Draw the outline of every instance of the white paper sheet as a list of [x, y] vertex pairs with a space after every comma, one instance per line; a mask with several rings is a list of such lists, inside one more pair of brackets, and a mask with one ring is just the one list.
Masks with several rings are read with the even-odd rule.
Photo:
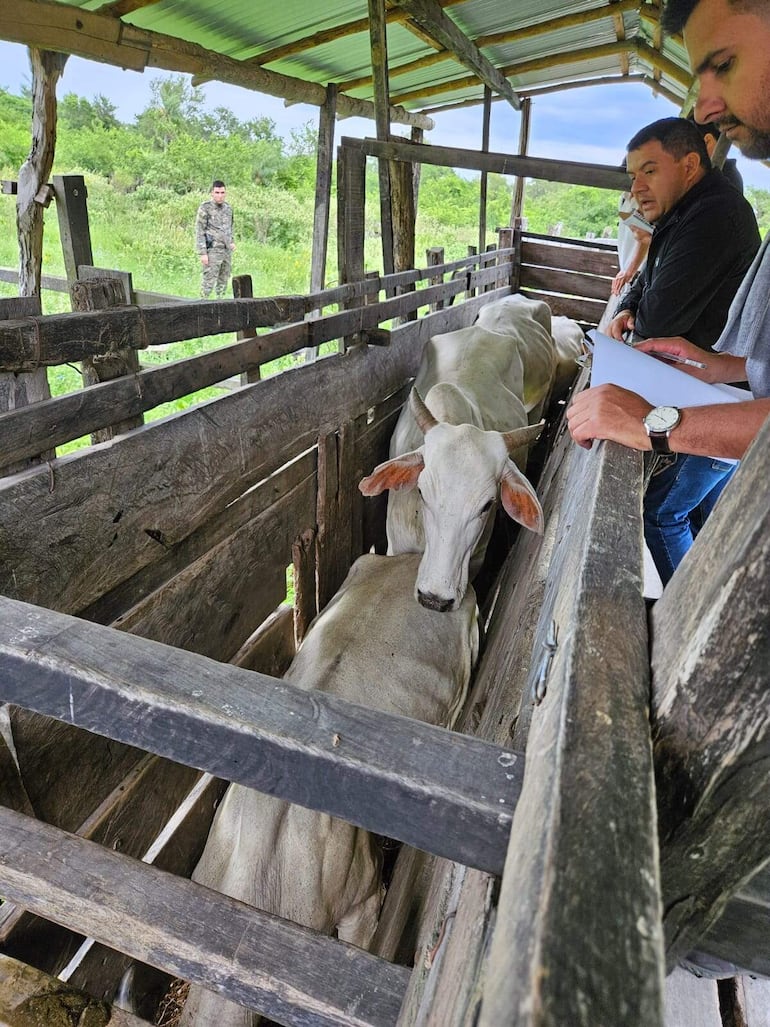
[[654, 405], [665, 405], [683, 407], [745, 401], [752, 398], [750, 392], [727, 385], [716, 385], [703, 382], [677, 367], [593, 330], [587, 333], [593, 346], [591, 386], [611, 383], [633, 391]]

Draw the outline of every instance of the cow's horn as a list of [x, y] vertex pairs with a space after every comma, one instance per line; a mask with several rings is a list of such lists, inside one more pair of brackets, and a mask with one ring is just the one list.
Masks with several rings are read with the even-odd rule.
[[418, 426], [424, 435], [439, 423], [427, 407], [416, 388], [413, 388], [410, 394], [410, 406]]
[[546, 422], [542, 420], [537, 424], [516, 429], [502, 433], [503, 439], [510, 454], [521, 448], [534, 442], [541, 434]]

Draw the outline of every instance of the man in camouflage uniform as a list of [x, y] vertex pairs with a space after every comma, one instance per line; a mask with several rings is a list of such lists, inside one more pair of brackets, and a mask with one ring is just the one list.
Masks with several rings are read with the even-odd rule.
[[233, 214], [231, 206], [225, 202], [226, 188], [222, 180], [214, 180], [211, 190], [211, 199], [201, 204], [198, 210], [196, 220], [196, 247], [202, 266], [201, 297], [208, 298], [214, 288], [217, 296], [223, 297], [231, 271], [231, 253], [235, 246], [233, 240]]

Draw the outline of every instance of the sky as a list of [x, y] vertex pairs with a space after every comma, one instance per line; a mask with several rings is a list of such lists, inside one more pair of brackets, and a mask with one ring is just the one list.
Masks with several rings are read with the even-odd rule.
[[[529, 151], [531, 156], [616, 165], [623, 160], [626, 142], [637, 130], [657, 118], [675, 115], [678, 108], [661, 96], [656, 97], [646, 85], [636, 82], [625, 85], [596, 86], [543, 95], [533, 99]], [[118, 118], [128, 123], [149, 104], [151, 80], [170, 75], [156, 69], [138, 73], [70, 56], [56, 92], [60, 98], [70, 91], [89, 100], [101, 93], [115, 105]], [[207, 109], [225, 106], [242, 120], [265, 116], [272, 119], [279, 134], [289, 139], [290, 131], [311, 122], [316, 127], [319, 108], [303, 104], [285, 105], [283, 100], [237, 87], [214, 82], [202, 86]], [[434, 115], [436, 127], [424, 137], [427, 143], [480, 150], [481, 146], [481, 106]], [[489, 148], [494, 152], [517, 152], [520, 115], [505, 102], [495, 102], [492, 107]], [[25, 46], [0, 40], [0, 87], [16, 94], [31, 78]], [[746, 184], [770, 190], [770, 168], [733, 153]], [[336, 122], [336, 140], [343, 136], [375, 136], [374, 121], [354, 118]], [[394, 126], [395, 134], [409, 134], [405, 126]]]

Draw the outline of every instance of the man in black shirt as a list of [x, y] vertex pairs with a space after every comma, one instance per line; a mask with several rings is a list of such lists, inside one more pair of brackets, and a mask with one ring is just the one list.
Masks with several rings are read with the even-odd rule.
[[[721, 173], [713, 169], [699, 126], [682, 118], [667, 118], [656, 122], [637, 133], [628, 145], [627, 168], [631, 177], [631, 190], [644, 217], [655, 225], [645, 270], [622, 298], [607, 333], [620, 341], [631, 332], [635, 341], [650, 338], [683, 336], [705, 350], [710, 350], [724, 329], [730, 304], [761, 243], [754, 211], [742, 195]], [[736, 465], [706, 457], [671, 453], [657, 458], [644, 501], [645, 538], [664, 585], [669, 580], [733, 472]]]
[[618, 340], [632, 330], [636, 339], [682, 336], [704, 349], [710, 350], [726, 323], [728, 308], [761, 243], [751, 204], [712, 167], [701, 133], [693, 123], [681, 118], [665, 118], [639, 131], [628, 145], [627, 167], [632, 180], [631, 190], [645, 218], [656, 225], [645, 270], [622, 298], [607, 333]]

